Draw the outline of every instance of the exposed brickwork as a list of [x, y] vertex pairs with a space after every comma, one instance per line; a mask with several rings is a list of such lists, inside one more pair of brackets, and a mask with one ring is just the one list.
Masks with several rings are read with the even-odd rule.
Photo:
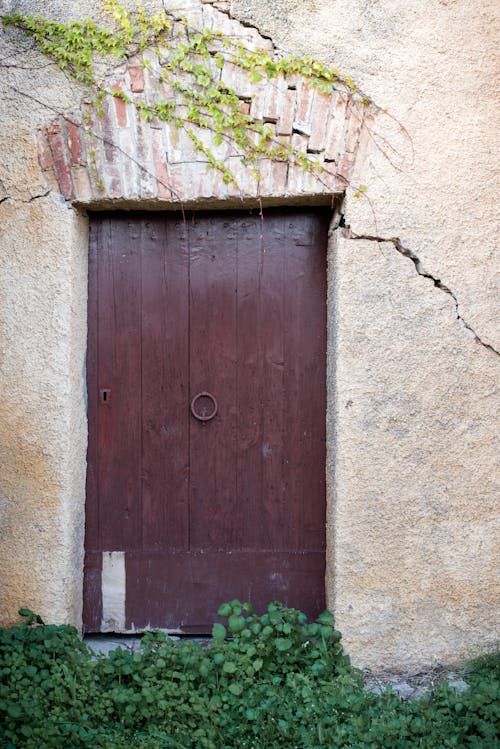
[[52, 171], [53, 167], [52, 155], [50, 149], [47, 139], [47, 132], [39, 131], [37, 139], [38, 143], [38, 158], [40, 166], [43, 172]]
[[313, 111], [313, 115], [311, 119], [311, 131], [307, 146], [308, 152], [315, 153], [320, 153], [325, 150], [326, 138], [326, 133], [329, 119], [329, 115], [332, 97], [316, 91], [316, 96]]
[[75, 198], [75, 192], [72, 178], [71, 167], [71, 150], [68, 141], [67, 135], [64, 131], [65, 120], [61, 122], [53, 122], [47, 130], [47, 135], [56, 176], [60, 189], [61, 193], [65, 199], [70, 200]]
[[71, 160], [71, 164], [74, 165], [80, 163], [82, 159], [82, 145], [80, 137], [79, 128], [76, 122], [70, 121], [66, 122], [67, 139]]
[[[99, 119], [89, 105], [84, 105], [80, 114], [57, 118], [39, 137], [39, 163], [50, 183], [57, 181], [61, 194], [68, 200], [91, 202], [96, 199], [159, 200], [187, 202], [234, 197], [249, 198], [325, 194], [343, 191], [349, 182], [360, 150], [365, 152], [369, 141], [366, 125], [374, 116], [365, 112], [345, 93], [323, 94], [311, 86], [308, 80], [296, 74], [252, 84], [240, 69], [226, 61], [221, 77], [241, 98], [241, 110], [273, 128], [277, 140], [307, 153], [323, 167], [323, 171], [315, 175], [287, 163], [273, 164], [267, 158], [261, 161], [258, 180], [252, 170], [244, 165], [228, 142], [214, 148], [211, 133], [200, 131], [197, 135], [220, 159], [224, 159], [238, 182], [238, 187], [224, 185], [221, 174], [207, 169], [206, 157], [196, 151], [187, 133], [177, 130], [172, 124], [154, 120], [148, 123], [141, 119], [135, 107], [116, 96], [108, 96], [102, 104], [104, 116]], [[165, 83], [159, 84], [154, 75], [157, 62], [152, 51], [146, 51], [115, 72], [107, 88], [123, 90], [133, 101], [152, 101], [157, 97], [173, 97], [176, 93]], [[248, 48], [274, 50], [270, 41], [259, 36], [256, 30], [244, 26], [217, 9], [225, 3], [203, 0], [202, 11], [205, 26], [242, 40]], [[147, 60], [147, 68], [141, 65], [143, 58]]]
[[[114, 97], [113, 101], [114, 101], [115, 112], [116, 122], [119, 128], [127, 127], [128, 123], [127, 110], [127, 105], [122, 99], [118, 97]], [[123, 90], [123, 85], [121, 81], [113, 81], [111, 88], [114, 89]]]
[[128, 71], [130, 78], [130, 90], [134, 93], [139, 93], [143, 92], [145, 87], [144, 72], [141, 67], [129, 67]]
[[293, 131], [293, 122], [295, 118], [296, 98], [296, 89], [287, 89], [284, 94], [284, 98], [278, 122], [277, 135], [291, 135]]

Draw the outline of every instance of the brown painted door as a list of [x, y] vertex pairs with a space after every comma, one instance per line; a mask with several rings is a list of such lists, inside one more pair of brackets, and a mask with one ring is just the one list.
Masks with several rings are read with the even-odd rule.
[[325, 539], [325, 453], [326, 251], [328, 216], [323, 210], [303, 211], [268, 210], [262, 222], [257, 212], [177, 214], [100, 213], [92, 216], [89, 267], [89, 344], [88, 363], [89, 431], [84, 622], [87, 631], [162, 628], [192, 632], [209, 632], [219, 603], [234, 598], [251, 601], [258, 611], [275, 599], [316, 616], [324, 607]]

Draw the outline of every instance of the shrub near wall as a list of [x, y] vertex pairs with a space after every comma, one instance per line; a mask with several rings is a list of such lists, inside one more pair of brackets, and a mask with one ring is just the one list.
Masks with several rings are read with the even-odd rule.
[[467, 676], [471, 688], [461, 696], [445, 684], [419, 701], [403, 703], [390, 691], [378, 696], [364, 691], [361, 675], [342, 652], [339, 633], [334, 629], [332, 616], [327, 611], [311, 624], [302, 613], [273, 602], [263, 616], [255, 616], [250, 605], [234, 601], [222, 605], [218, 613], [227, 619], [227, 625], [214, 624], [212, 644], [207, 649], [195, 642], [173, 642], [163, 632], [144, 635], [140, 652], [133, 653], [119, 648], [106, 656], [94, 657], [71, 626], [46, 625], [29, 610], [21, 610], [24, 621], [14, 628], [0, 630], [0, 746], [4, 749], [82, 748], [103, 749], [184, 749], [191, 748], [224, 749], [235, 748], [272, 749], [352, 747], [428, 747], [497, 747], [499, 671], [498, 658], [475, 666]]

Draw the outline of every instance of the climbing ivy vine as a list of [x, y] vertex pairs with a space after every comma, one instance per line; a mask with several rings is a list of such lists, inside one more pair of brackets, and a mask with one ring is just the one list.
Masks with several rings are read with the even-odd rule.
[[[260, 159], [293, 164], [320, 177], [323, 167], [313, 156], [292, 147], [287, 139], [280, 139], [269, 124], [252, 117], [250, 108], [224, 80], [224, 70], [226, 63], [236, 67], [252, 83], [297, 74], [306, 77], [311, 85], [324, 94], [341, 91], [353, 100], [360, 111], [367, 107], [376, 108], [373, 102], [359, 91], [351, 78], [309, 57], [272, 54], [262, 49], [251, 49], [238, 39], [229, 38], [217, 31], [191, 29], [185, 19], [164, 11], [150, 17], [139, 3], [134, 11], [128, 10], [117, 0], [105, 0], [104, 6], [112, 21], [110, 28], [100, 26], [90, 19], [65, 23], [18, 14], [2, 17], [4, 25], [17, 27], [33, 39], [41, 51], [64, 71], [85, 86], [99, 116], [104, 115], [103, 104], [106, 95], [114, 96], [134, 105], [145, 121], [158, 120], [171, 123], [187, 133], [197, 151], [203, 155], [208, 165], [222, 173], [223, 181], [228, 184], [237, 182], [225, 161], [217, 153], [217, 147], [226, 143], [231, 144], [244, 164], [257, 174]], [[142, 66], [148, 69], [150, 76], [172, 92], [171, 96], [159, 97], [153, 101], [133, 100], [122, 89], [105, 86], [98, 71], [103, 60], [119, 65], [136, 55], [140, 56]], [[89, 135], [94, 134], [89, 119], [85, 124]], [[366, 188], [360, 185], [356, 191], [359, 196]], [[209, 139], [202, 137], [203, 131], [211, 133]]]

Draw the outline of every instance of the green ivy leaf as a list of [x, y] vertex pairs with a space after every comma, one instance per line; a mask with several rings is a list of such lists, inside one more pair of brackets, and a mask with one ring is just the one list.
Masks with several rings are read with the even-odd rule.
[[15, 704], [8, 705], [7, 712], [7, 713], [11, 718], [15, 718], [16, 719], [22, 716], [23, 712], [22, 709], [19, 705]]
[[249, 79], [251, 83], [257, 83], [261, 81], [262, 79], [262, 74], [257, 70], [254, 69], [250, 71], [249, 75]]
[[275, 642], [277, 650], [284, 652], [285, 651], [289, 650], [292, 646], [292, 640], [288, 638], [277, 638]]
[[214, 623], [212, 630], [212, 636], [214, 640], [219, 641], [223, 641], [226, 636], [226, 628], [222, 624], [218, 623]]
[[234, 614], [229, 617], [228, 621], [228, 625], [230, 630], [234, 635], [242, 631], [245, 627], [246, 622], [244, 617], [240, 615]]

